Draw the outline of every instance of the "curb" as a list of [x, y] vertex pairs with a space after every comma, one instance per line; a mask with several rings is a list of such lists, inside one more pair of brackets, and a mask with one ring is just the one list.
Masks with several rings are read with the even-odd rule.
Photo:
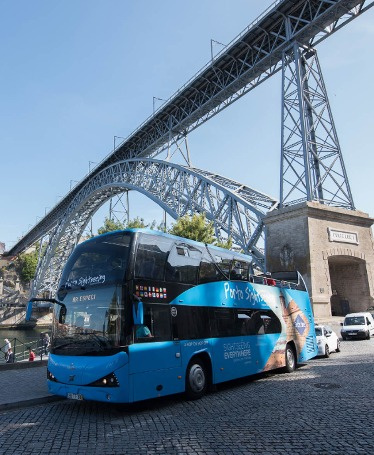
[[23, 369], [28, 368], [34, 368], [47, 366], [48, 360], [41, 360], [43, 361], [38, 360], [33, 362], [25, 361], [12, 363], [8, 363], [0, 364], [0, 371], [13, 370]]
[[0, 404], [0, 412], [22, 408], [27, 407], [54, 402], [59, 401], [66, 400], [66, 398], [58, 396], [52, 395], [51, 396], [47, 396], [38, 398], [16, 402], [15, 402]]

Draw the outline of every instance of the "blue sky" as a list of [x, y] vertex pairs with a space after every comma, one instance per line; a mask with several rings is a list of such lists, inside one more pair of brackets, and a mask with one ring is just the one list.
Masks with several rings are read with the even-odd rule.
[[[42, 0], [0, 0], [0, 50], [1, 54], [0, 87], [0, 193], [2, 197], [0, 221], [0, 241], [5, 242], [8, 249], [69, 191], [70, 183], [81, 179], [88, 171], [90, 162], [99, 162], [112, 151], [114, 135], [126, 137], [153, 112], [153, 97], [167, 99], [210, 60], [210, 39], [228, 43], [263, 11], [272, 1], [236, 0], [230, 2], [223, 0], [69, 0], [62, 1]], [[374, 216], [374, 206], [371, 187], [374, 164], [372, 139], [374, 90], [373, 85], [374, 63], [371, 57], [374, 38], [374, 7], [320, 44], [317, 48], [354, 199], [357, 208]], [[281, 75], [277, 74], [192, 133], [188, 139], [193, 165], [228, 177], [278, 198], [279, 190], [281, 101]], [[130, 215], [143, 217], [147, 221], [162, 220], [162, 211], [143, 197], [131, 194]]]

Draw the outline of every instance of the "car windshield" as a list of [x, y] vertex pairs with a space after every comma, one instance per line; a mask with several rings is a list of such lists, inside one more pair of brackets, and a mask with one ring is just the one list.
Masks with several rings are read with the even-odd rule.
[[315, 327], [315, 332], [316, 336], [322, 336], [323, 332], [321, 327]]
[[346, 317], [344, 321], [344, 325], [348, 326], [353, 325], [365, 325], [365, 320], [364, 316], [356, 316], [354, 317]]
[[58, 299], [62, 301], [67, 291], [77, 289], [82, 289], [111, 284], [120, 284], [124, 277], [126, 270], [128, 261], [131, 237], [129, 233], [121, 232], [98, 237], [83, 243], [77, 246], [70, 257], [64, 269], [60, 282], [58, 293]]
[[86, 291], [70, 292], [64, 300], [63, 306], [56, 306], [54, 318], [51, 353], [62, 355], [108, 355], [120, 351], [125, 344], [125, 314], [122, 302], [120, 287], [109, 287], [109, 288]]

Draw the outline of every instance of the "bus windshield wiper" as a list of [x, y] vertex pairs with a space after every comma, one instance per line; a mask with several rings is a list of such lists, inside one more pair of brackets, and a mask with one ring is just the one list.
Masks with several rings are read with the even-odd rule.
[[108, 344], [108, 340], [104, 337], [101, 337], [98, 335], [92, 332], [85, 332], [78, 334], [80, 335], [89, 336], [95, 341], [102, 347], [107, 347], [109, 343]]

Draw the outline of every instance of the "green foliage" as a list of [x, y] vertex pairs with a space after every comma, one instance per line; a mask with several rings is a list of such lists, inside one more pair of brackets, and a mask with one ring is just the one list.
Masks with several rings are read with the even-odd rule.
[[120, 223], [122, 222], [112, 220], [106, 217], [104, 221], [104, 225], [97, 230], [99, 235], [117, 230], [122, 230], [128, 228], [145, 228], [149, 227], [150, 229], [154, 229], [156, 225], [156, 220], [149, 224], [145, 224], [144, 219], [139, 217], [133, 219], [126, 223]]
[[104, 221], [104, 225], [98, 229], [98, 234], [100, 235], [105, 233], [114, 231], [119, 230], [125, 229], [125, 228], [124, 224], [118, 221], [117, 222], [106, 217]]
[[22, 254], [18, 257], [17, 262], [17, 268], [22, 282], [27, 283], [35, 277], [36, 270], [38, 261], [38, 252], [36, 249], [34, 252], [26, 254]]
[[214, 235], [214, 228], [212, 222], [208, 222], [204, 213], [199, 214], [195, 214], [191, 216], [186, 215], [178, 219], [175, 224], [174, 223], [169, 231], [170, 235], [171, 234], [206, 243], [210, 244], [214, 243], [216, 239]]
[[142, 218], [137, 217], [132, 220], [129, 220], [126, 227], [131, 228], [144, 228], [149, 226], [144, 223], [144, 219]]
[[233, 242], [231, 236], [224, 241], [221, 242], [217, 240], [216, 242], [216, 246], [230, 250], [232, 249]]

